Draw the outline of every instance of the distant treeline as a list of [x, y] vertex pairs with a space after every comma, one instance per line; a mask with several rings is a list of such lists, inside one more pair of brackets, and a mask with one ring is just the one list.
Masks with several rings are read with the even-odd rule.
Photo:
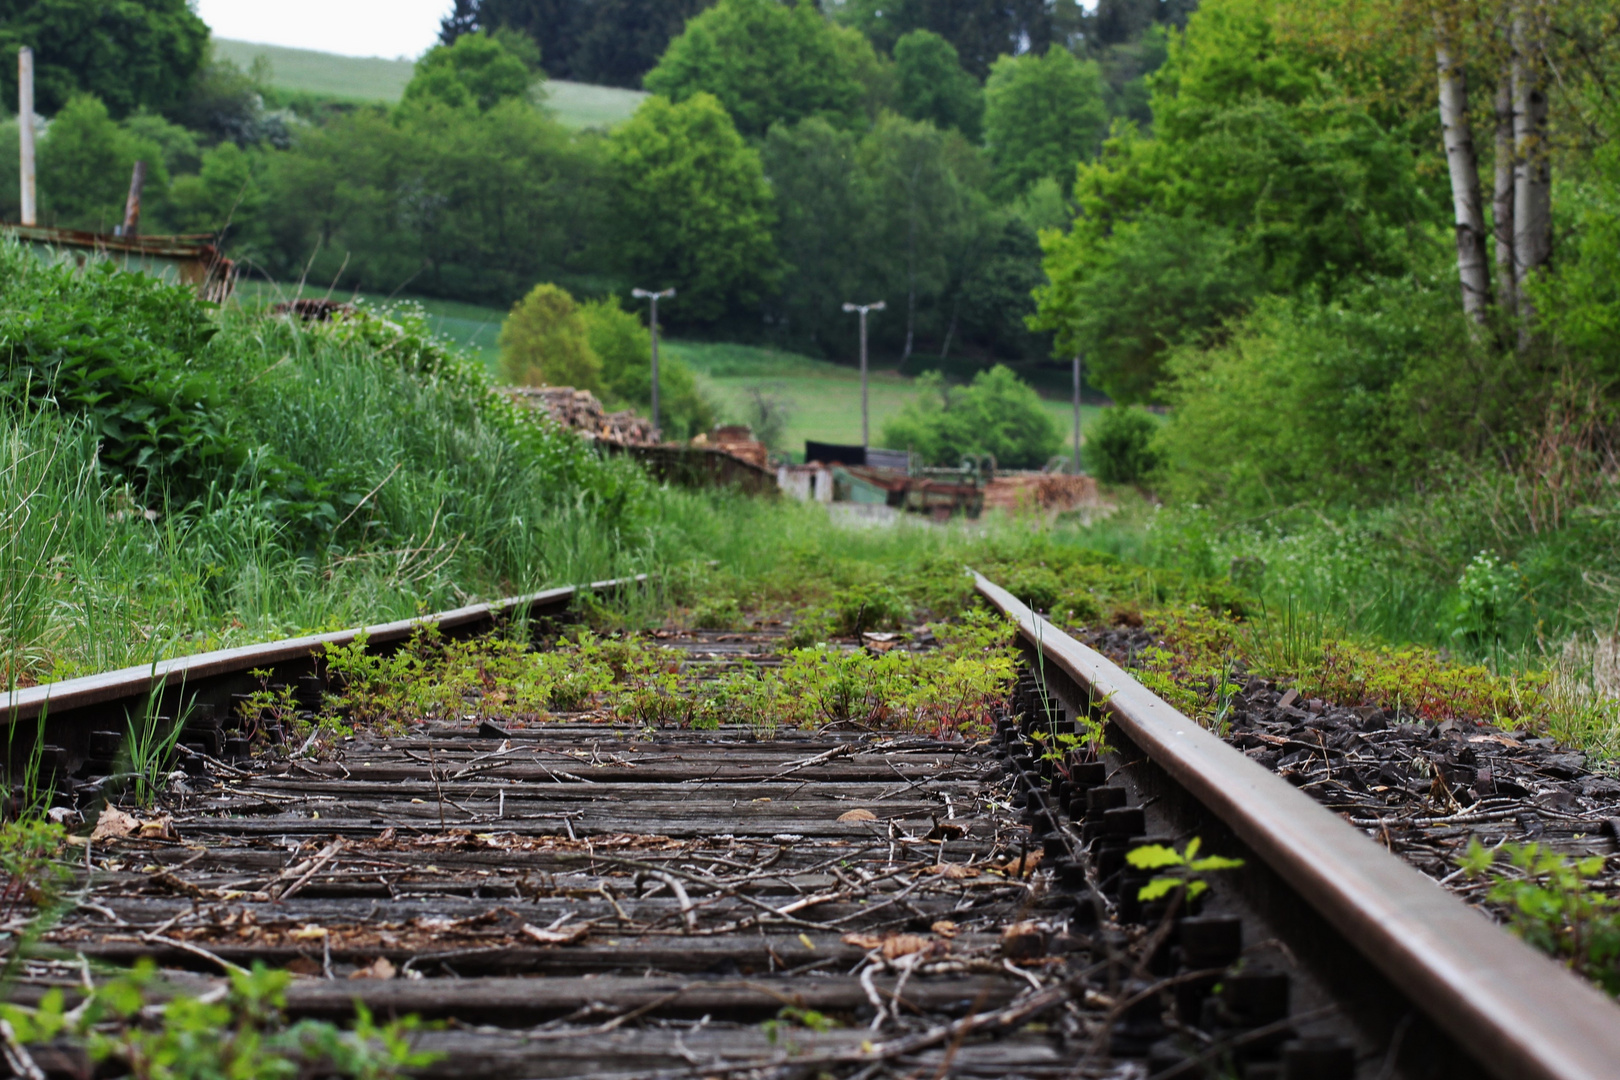
[[[75, 83], [73, 55], [45, 51], [41, 68], [53, 73], [38, 167], [44, 222], [107, 230], [119, 221], [132, 162], [148, 162], [144, 231], [222, 232], [233, 255], [255, 272], [347, 290], [417, 293], [505, 306], [545, 281], [583, 297], [626, 294], [632, 286], [679, 288], [666, 318], [685, 329], [849, 357], [856, 328], [841, 303], [887, 301], [871, 332], [878, 351], [966, 364], [1047, 357], [1052, 338], [1025, 325], [1041, 278], [1039, 231], [1067, 225], [1066, 191], [1080, 162], [1095, 156], [1114, 118], [1145, 121], [1145, 75], [1162, 62], [1179, 5], [1158, 0], [1110, 0], [1089, 17], [1060, 4], [851, 0], [827, 13], [802, 0], [693, 0], [657, 5], [637, 0], [482, 0], [458, 5], [397, 106], [344, 106], [271, 92], [265, 75], [201, 56], [156, 91], [113, 87], [100, 66]], [[646, 86], [655, 96], [614, 132], [567, 130], [543, 109], [547, 76]], [[14, 145], [16, 124], [0, 128], [0, 214], [15, 216]], [[179, 7], [165, 25], [196, 33]]]

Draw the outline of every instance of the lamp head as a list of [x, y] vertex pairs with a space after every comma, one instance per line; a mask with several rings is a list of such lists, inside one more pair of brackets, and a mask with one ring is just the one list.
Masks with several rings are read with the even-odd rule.
[[860, 310], [859, 306], [853, 303], [845, 302], [842, 306], [843, 311], [847, 313], [853, 313]]
[[869, 309], [873, 311], [884, 311], [886, 306], [885, 302], [880, 300], [869, 305]]

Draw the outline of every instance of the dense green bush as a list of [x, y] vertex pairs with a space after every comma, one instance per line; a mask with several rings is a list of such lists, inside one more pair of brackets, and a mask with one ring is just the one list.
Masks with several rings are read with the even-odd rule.
[[893, 449], [910, 449], [928, 464], [954, 466], [966, 455], [991, 454], [1002, 468], [1038, 468], [1060, 449], [1062, 435], [1034, 392], [1006, 367], [999, 365], [976, 375], [970, 385], [952, 387], [936, 372], [926, 373], [918, 380], [920, 393], [883, 426], [883, 443]]
[[602, 388], [602, 362], [589, 342], [586, 319], [572, 296], [565, 289], [550, 283], [538, 284], [514, 306], [501, 326], [499, 339], [501, 372], [508, 381], [517, 385], [567, 386], [600, 394]]
[[100, 460], [109, 471], [144, 491], [167, 483], [183, 491], [195, 490], [211, 471], [234, 468], [245, 460], [247, 448], [232, 428], [224, 406], [227, 390], [207, 348], [218, 326], [189, 290], [165, 285], [145, 276], [117, 272], [110, 263], [98, 263], [82, 274], [65, 265], [46, 265], [12, 242], [0, 244], [0, 407], [13, 414], [48, 403], [66, 415], [83, 417], [101, 440]]
[[1115, 406], [1104, 410], [1086, 435], [1086, 456], [1092, 472], [1103, 482], [1113, 484], [1139, 483], [1158, 466], [1158, 455], [1152, 444], [1159, 426], [1152, 416], [1141, 408], [1132, 406]]
[[[626, 404], [646, 410], [651, 407], [651, 334], [636, 315], [624, 310], [614, 296], [582, 304], [588, 342], [601, 361], [603, 381], [610, 405]], [[714, 426], [715, 406], [700, 392], [695, 375], [686, 364], [666, 352], [660, 356], [659, 376], [660, 404], [659, 427], [666, 437], [689, 438]]]

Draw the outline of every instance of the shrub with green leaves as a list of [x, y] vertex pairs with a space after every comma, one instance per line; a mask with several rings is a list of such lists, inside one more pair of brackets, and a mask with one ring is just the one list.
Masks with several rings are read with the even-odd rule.
[[134, 969], [96, 988], [82, 1005], [68, 1012], [60, 987], [48, 990], [37, 1008], [0, 1003], [0, 1016], [9, 1024], [18, 1043], [27, 1046], [63, 1041], [85, 1047], [92, 1061], [121, 1075], [179, 1080], [214, 1080], [221, 1077], [250, 1077], [277, 1080], [316, 1075], [379, 1080], [402, 1076], [433, 1063], [439, 1056], [414, 1049], [413, 1032], [421, 1025], [414, 1017], [377, 1024], [364, 1006], [356, 1004], [357, 1020], [348, 1032], [326, 1021], [302, 1020], [289, 1024], [283, 1016], [291, 973], [267, 969], [257, 962], [252, 970], [233, 969], [224, 997], [176, 996], [146, 1019], [157, 977], [156, 965], [144, 958]]
[[1094, 422], [1086, 436], [1087, 457], [1092, 470], [1099, 480], [1112, 484], [1138, 483], [1145, 479], [1158, 465], [1159, 459], [1153, 444], [1158, 425], [1151, 415], [1141, 408], [1117, 406], [1104, 410], [1098, 420]]
[[990, 454], [1001, 468], [1039, 468], [1061, 448], [1061, 433], [1033, 390], [1004, 365], [999, 365], [977, 374], [967, 386], [948, 387], [942, 375], [931, 371], [918, 378], [918, 395], [883, 426], [883, 443], [893, 449], [910, 449], [929, 465], [956, 466], [964, 456]]

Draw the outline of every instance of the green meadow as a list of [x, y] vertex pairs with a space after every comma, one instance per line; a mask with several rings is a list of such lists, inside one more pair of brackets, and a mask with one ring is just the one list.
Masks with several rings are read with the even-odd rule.
[[[364, 58], [215, 38], [216, 53], [246, 69], [261, 55], [270, 63], [269, 83], [278, 89], [315, 94], [359, 102], [398, 102], [414, 71], [414, 58]], [[611, 126], [628, 117], [646, 95], [638, 91], [555, 80], [545, 82], [545, 106], [569, 127]]]

